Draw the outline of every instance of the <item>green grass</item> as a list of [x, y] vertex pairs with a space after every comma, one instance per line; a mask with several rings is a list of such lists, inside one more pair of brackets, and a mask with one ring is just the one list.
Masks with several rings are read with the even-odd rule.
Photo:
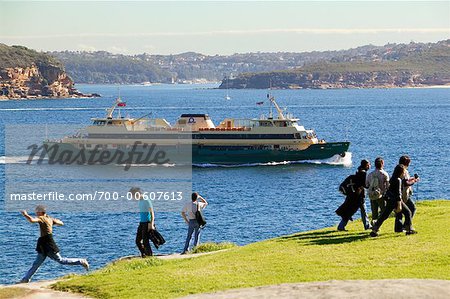
[[393, 233], [393, 218], [386, 221], [377, 238], [369, 238], [369, 231], [362, 231], [362, 224], [358, 221], [348, 225], [349, 232], [338, 232], [332, 228], [295, 234], [252, 244], [209, 255], [186, 259], [171, 260], [141, 259], [118, 262], [87, 275], [74, 277], [66, 281], [57, 283], [54, 287], [59, 290], [80, 292], [89, 296], [101, 298], [141, 298], [144, 294], [153, 298], [169, 298], [198, 293], [209, 292], [234, 288], [250, 287], [283, 283], [333, 280], [411, 278], [450, 279], [450, 235], [448, 231], [450, 224], [450, 200], [445, 200], [419, 202], [414, 224], [419, 233], [411, 236]]
[[22, 298], [27, 295], [29, 295], [33, 292], [32, 290], [18, 287], [7, 287], [9, 288], [4, 288], [0, 289], [0, 299], [17, 298]]
[[210, 242], [206, 243], [203, 243], [193, 248], [191, 252], [189, 253], [202, 253], [211, 252], [228, 249], [232, 248], [236, 246], [236, 244], [229, 242], [213, 243], [215, 242]]

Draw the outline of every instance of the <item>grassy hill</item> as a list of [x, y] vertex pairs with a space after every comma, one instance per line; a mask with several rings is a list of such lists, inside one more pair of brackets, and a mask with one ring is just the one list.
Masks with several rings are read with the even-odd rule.
[[141, 298], [145, 296], [153, 298], [165, 298], [178, 297], [191, 294], [238, 288], [268, 285], [282, 283], [335, 280], [408, 278], [450, 279], [450, 234], [448, 234], [450, 206], [450, 200], [421, 201], [413, 223], [419, 234], [407, 236], [393, 232], [393, 218], [389, 219], [381, 229], [379, 238], [369, 238], [369, 231], [363, 231], [360, 221], [348, 225], [349, 232], [337, 232], [334, 227], [286, 236], [231, 249], [227, 251], [195, 258], [174, 260], [138, 259], [116, 262], [102, 269], [83, 276], [75, 276], [54, 286], [58, 290], [73, 291], [99, 298]]
[[298, 72], [340, 73], [347, 72], [378, 72], [382, 71], [389, 72], [395, 72], [400, 71], [421, 73], [426, 76], [438, 75], [450, 78], [450, 47], [443, 47], [434, 48], [418, 53], [414, 53], [399, 60], [391, 60], [367, 62], [359, 62], [323, 63], [317, 63], [295, 70]]
[[51, 65], [62, 68], [62, 64], [55, 58], [47, 54], [30, 49], [23, 46], [9, 46], [0, 43], [0, 69], [22, 67], [31, 67], [33, 64], [38, 66], [45, 65]]

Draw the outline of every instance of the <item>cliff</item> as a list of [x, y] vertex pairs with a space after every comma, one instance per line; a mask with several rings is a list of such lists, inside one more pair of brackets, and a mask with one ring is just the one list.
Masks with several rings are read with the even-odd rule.
[[0, 99], [40, 98], [92, 97], [97, 95], [86, 95], [79, 92], [74, 88], [74, 83], [66, 73], [61, 63], [49, 55], [31, 50], [21, 46], [14, 46], [10, 47], [0, 43]]
[[[438, 85], [450, 85], [450, 42], [449, 40], [416, 49], [412, 44], [402, 56], [396, 55], [394, 59], [384, 58], [380, 56], [374, 57], [372, 61], [362, 60], [357, 57], [343, 62], [334, 62], [330, 61], [318, 62], [299, 68], [279, 71], [241, 74], [235, 78], [223, 80], [219, 88], [233, 88], [237, 89], [246, 88], [264, 89], [269, 87], [281, 89], [299, 89], [303, 88], [316, 89], [341, 88], [380, 88], [403, 87], [422, 87]], [[392, 51], [386, 53], [392, 58]]]

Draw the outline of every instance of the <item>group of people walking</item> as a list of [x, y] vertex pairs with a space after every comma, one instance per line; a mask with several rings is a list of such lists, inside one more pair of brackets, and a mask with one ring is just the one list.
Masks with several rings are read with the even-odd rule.
[[[40, 236], [37, 242], [36, 250], [38, 254], [32, 266], [21, 280], [20, 283], [28, 283], [47, 257], [64, 265], [79, 265], [83, 267], [88, 271], [90, 266], [87, 259], [77, 258], [65, 258], [60, 255], [60, 251], [53, 237], [53, 225], [60, 226], [65, 225], [61, 220], [48, 216], [45, 206], [39, 205], [35, 208], [36, 217], [32, 217], [24, 210], [20, 213], [31, 223], [35, 223], [39, 224], [40, 230]], [[156, 229], [155, 222], [155, 214], [151, 200], [144, 196], [141, 188], [133, 187], [129, 191], [138, 202], [139, 214], [140, 219], [136, 235], [136, 245], [142, 258], [154, 255], [153, 254], [149, 241], [157, 248], [166, 242], [163, 237]], [[182, 254], [186, 254], [189, 249], [192, 237], [194, 235], [193, 247], [197, 246], [200, 241], [200, 233], [205, 223], [199, 223], [197, 216], [209, 203], [196, 192], [191, 194], [191, 200], [184, 205], [181, 214], [188, 227], [187, 235]]]
[[[407, 234], [413, 234], [417, 233], [412, 226], [412, 222], [416, 209], [412, 196], [412, 186], [419, 181], [419, 177], [415, 174], [412, 178], [407, 170], [412, 160], [406, 155], [400, 157], [398, 165], [395, 167], [391, 179], [384, 169], [384, 161], [381, 157], [375, 158], [375, 170], [368, 174], [367, 173], [371, 166], [369, 160], [362, 160], [356, 174], [350, 176], [344, 180], [340, 187], [341, 192], [345, 194], [346, 198], [344, 202], [335, 212], [342, 217], [337, 229], [343, 231], [358, 209], [360, 209], [362, 222], [366, 230], [371, 229], [371, 236], [376, 237], [383, 223], [390, 215], [394, 210], [395, 216], [394, 232], [404, 232]], [[365, 198], [366, 188], [368, 191], [372, 214], [372, 219], [370, 222], [366, 211]]]

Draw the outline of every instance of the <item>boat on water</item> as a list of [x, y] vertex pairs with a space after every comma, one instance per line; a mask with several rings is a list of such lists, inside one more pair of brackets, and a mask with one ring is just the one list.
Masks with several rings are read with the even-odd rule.
[[[188, 161], [193, 164], [210, 164], [227, 165], [327, 159], [337, 155], [344, 157], [349, 147], [350, 142], [328, 142], [318, 139], [313, 129], [307, 129], [299, 123], [299, 119], [285, 113], [279, 106], [273, 97], [268, 95], [270, 110], [269, 115], [251, 119], [226, 118], [216, 126], [211, 119], [208, 114], [182, 114], [173, 126], [163, 118], [149, 118], [148, 115], [138, 118], [122, 117], [120, 111], [124, 104], [119, 97], [107, 111], [106, 116], [102, 118], [92, 118], [92, 124], [84, 129], [71, 136], [66, 136], [59, 140], [45, 140], [44, 145], [48, 148], [57, 147], [59, 151], [87, 151], [99, 156], [108, 152], [113, 156], [115, 151], [129, 152], [138, 148], [149, 148], [148, 144], [155, 144], [166, 151], [171, 157], [180, 156], [182, 150], [189, 148], [190, 153], [178, 161]], [[131, 163], [142, 163], [142, 159], [135, 158]], [[277, 111], [273, 117], [273, 109]]]

